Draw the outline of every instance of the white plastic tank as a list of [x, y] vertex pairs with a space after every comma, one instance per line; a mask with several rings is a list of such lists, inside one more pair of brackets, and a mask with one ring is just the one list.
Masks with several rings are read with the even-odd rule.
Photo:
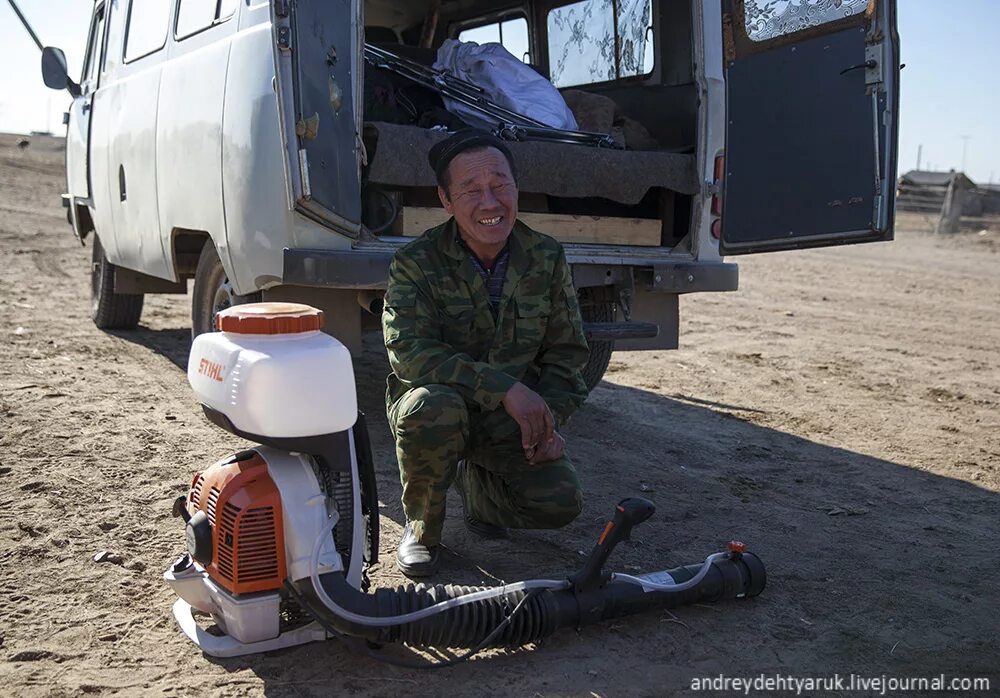
[[189, 383], [202, 403], [224, 414], [238, 429], [251, 434], [276, 438], [313, 436], [343, 431], [354, 425], [358, 411], [353, 367], [348, 349], [334, 338], [321, 332], [323, 312], [306, 305], [287, 303], [255, 303], [235, 306], [218, 313], [216, 321], [217, 332], [201, 334], [193, 342], [188, 365]]

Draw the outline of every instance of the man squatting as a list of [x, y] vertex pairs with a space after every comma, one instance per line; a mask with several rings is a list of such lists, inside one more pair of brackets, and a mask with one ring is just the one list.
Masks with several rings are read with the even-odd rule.
[[581, 511], [582, 495], [575, 468], [566, 454], [561, 430], [588, 393], [581, 373], [589, 354], [570, 271], [561, 244], [517, 221], [518, 191], [513, 155], [502, 141], [483, 131], [464, 129], [433, 146], [428, 159], [437, 176], [439, 200], [452, 218], [399, 250], [392, 261], [382, 320], [391, 371], [387, 381], [387, 415], [394, 436], [402, 486], [402, 503], [407, 522], [396, 557], [399, 570], [411, 578], [431, 575], [437, 570], [447, 491], [453, 482], [462, 498], [466, 527], [477, 536], [504, 538], [508, 528], [560, 528], [573, 520]]

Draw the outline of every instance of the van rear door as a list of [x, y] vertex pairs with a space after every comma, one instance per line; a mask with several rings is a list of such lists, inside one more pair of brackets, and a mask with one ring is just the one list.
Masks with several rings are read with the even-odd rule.
[[893, 232], [897, 147], [899, 55], [895, 0], [725, 0], [723, 18], [727, 100], [726, 141], [720, 252], [729, 255], [892, 239]]
[[355, 236], [360, 228], [360, 169], [361, 165], [360, 110], [357, 106], [360, 90], [361, 20], [358, 0], [273, 0], [271, 7], [279, 111], [287, 154], [287, 176], [291, 206], [310, 217], [326, 222], [342, 232]]

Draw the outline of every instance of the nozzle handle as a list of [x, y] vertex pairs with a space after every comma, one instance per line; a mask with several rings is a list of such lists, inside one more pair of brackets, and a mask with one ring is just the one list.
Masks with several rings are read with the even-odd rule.
[[582, 569], [568, 578], [579, 591], [600, 587], [606, 580], [603, 572], [603, 568], [612, 551], [621, 541], [629, 539], [633, 527], [648, 519], [655, 511], [655, 505], [650, 500], [636, 497], [623, 499], [616, 505], [613, 517], [607, 524]]

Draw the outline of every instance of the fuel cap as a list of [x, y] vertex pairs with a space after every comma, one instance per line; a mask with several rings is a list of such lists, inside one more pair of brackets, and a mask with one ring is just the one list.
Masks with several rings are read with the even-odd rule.
[[236, 305], [219, 312], [216, 317], [216, 328], [223, 332], [238, 334], [266, 335], [303, 333], [322, 329], [324, 322], [324, 315], [321, 310], [304, 304], [276, 302], [267, 302]]

